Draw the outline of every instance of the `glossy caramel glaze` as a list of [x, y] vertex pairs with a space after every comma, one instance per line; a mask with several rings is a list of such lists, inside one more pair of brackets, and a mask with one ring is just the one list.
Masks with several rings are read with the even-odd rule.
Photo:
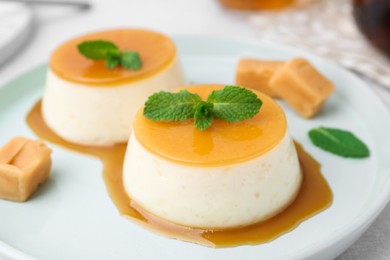
[[303, 177], [303, 181], [299, 193], [293, 203], [282, 212], [274, 217], [263, 222], [249, 226], [228, 230], [217, 230], [195, 229], [178, 225], [168, 222], [149, 213], [138, 207], [134, 204], [125, 191], [122, 181], [122, 167], [126, 148], [126, 144], [120, 144], [110, 147], [96, 147], [82, 146], [69, 143], [63, 140], [47, 127], [41, 115], [41, 104], [39, 101], [32, 109], [27, 117], [27, 122], [31, 129], [40, 137], [48, 141], [75, 151], [95, 156], [102, 160], [104, 167], [103, 174], [107, 189], [113, 201], [122, 215], [150, 230], [168, 237], [200, 244], [212, 247], [227, 247], [245, 245], [251, 245], [263, 243], [270, 241], [290, 231], [299, 225], [303, 221], [330, 206], [332, 202], [332, 193], [320, 170], [320, 164], [304, 151], [302, 147], [296, 142], [296, 146], [301, 166]]
[[[232, 123], [222, 120], [213, 120], [211, 127], [204, 131], [201, 131], [196, 128], [192, 119], [181, 121], [152, 121], [146, 118], [143, 114], [143, 109], [140, 109], [135, 117], [133, 126], [135, 135], [137, 139], [144, 147], [153, 153], [178, 163], [190, 165], [207, 166], [224, 165], [246, 161], [262, 155], [269, 151], [281, 142], [286, 135], [287, 127], [287, 121], [283, 110], [273, 99], [266, 95], [259, 92], [255, 92], [263, 103], [259, 112], [253, 117], [249, 119]], [[191, 92], [199, 95], [205, 101], [209, 94], [214, 90], [222, 89], [225, 85], [193, 85], [184, 88]]]
[[292, 4], [295, 0], [219, 0], [220, 4], [228, 8], [244, 10], [269, 10], [267, 9], [274, 10], [281, 9], [287, 7]]
[[[167, 37], [161, 34], [151, 31], [136, 29], [118, 29], [116, 30], [103, 31], [93, 33], [73, 39], [60, 45], [53, 53], [50, 60], [50, 68], [56, 75], [65, 80], [85, 85], [98, 86], [113, 86], [149, 77], [159, 72], [171, 64], [176, 55], [176, 48], [173, 42]], [[78, 50], [77, 45], [85, 41], [91, 41], [94, 40], [100, 40], [111, 41], [121, 50], [135, 51], [139, 52], [142, 62], [142, 66], [140, 70], [133, 70], [123, 69], [120, 65], [112, 69], [108, 69], [105, 65], [105, 61], [101, 60], [95, 61], [87, 58], [80, 54]]]

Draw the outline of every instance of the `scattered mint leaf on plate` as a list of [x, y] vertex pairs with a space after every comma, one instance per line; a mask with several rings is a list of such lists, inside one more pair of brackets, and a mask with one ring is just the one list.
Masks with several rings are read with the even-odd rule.
[[129, 51], [125, 50], [121, 52], [117, 46], [113, 43], [108, 41], [100, 40], [93, 41], [86, 41], [81, 43], [77, 46], [80, 53], [87, 58], [94, 60], [105, 60], [105, 64], [107, 68], [112, 69], [120, 65], [125, 69], [134, 70], [138, 70], [142, 67], [142, 62], [139, 53], [135, 51]]
[[322, 127], [318, 127], [309, 131], [308, 135], [314, 145], [322, 149], [340, 156], [348, 158], [364, 158], [369, 156], [370, 154], [368, 147], [358, 138], [351, 132], [339, 129]]
[[214, 119], [221, 119], [230, 122], [235, 122], [251, 118], [259, 112], [262, 102], [255, 93], [247, 89], [234, 86], [226, 86], [221, 90], [214, 91], [208, 96], [207, 101], [202, 101], [199, 95], [191, 93], [185, 89], [177, 93], [173, 93], [161, 91], [150, 96], [145, 104], [144, 111], [144, 116], [151, 120], [157, 121], [164, 120], [185, 120], [190, 118], [194, 118], [195, 127], [202, 131], [210, 127]]

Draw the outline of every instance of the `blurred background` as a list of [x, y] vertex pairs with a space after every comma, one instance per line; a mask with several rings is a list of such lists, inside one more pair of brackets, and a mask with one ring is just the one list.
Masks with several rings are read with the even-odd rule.
[[[281, 43], [312, 52], [330, 59], [356, 74], [368, 83], [390, 109], [390, 0], [198, 0], [194, 1], [184, 0], [78, 0], [0, 0], [0, 86], [16, 76], [39, 64], [46, 63], [52, 51], [61, 43], [75, 36], [92, 31], [116, 27], [140, 27], [160, 31], [171, 36], [180, 35], [190, 35], [212, 37], [223, 37], [241, 40], [259, 41], [263, 40]], [[359, 241], [341, 256], [337, 260], [364, 259], [390, 259], [390, 209], [389, 205], [372, 226]]]
[[135, 1], [130, 0], [0, 0], [0, 51], [5, 54], [0, 57], [0, 78], [12, 76], [13, 72], [23, 70], [34, 64], [45, 62], [54, 48], [67, 39], [87, 32], [106, 28], [131, 26], [155, 29], [171, 35], [194, 35], [227, 37], [238, 39], [250, 39], [274, 41], [310, 51], [332, 60], [377, 84], [380, 96], [390, 97], [388, 91], [382, 89], [390, 89], [390, 31], [390, 0], [202, 0], [192, 1], [166, 0], [162, 1], [152, 0]]

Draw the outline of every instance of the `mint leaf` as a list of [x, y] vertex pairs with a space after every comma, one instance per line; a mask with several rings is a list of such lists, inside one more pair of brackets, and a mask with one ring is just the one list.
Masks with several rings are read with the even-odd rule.
[[195, 125], [199, 130], [203, 131], [210, 127], [212, 123], [213, 119], [212, 111], [213, 107], [214, 106], [210, 103], [204, 101], [200, 101], [195, 108], [194, 118], [195, 124]]
[[348, 131], [333, 128], [319, 127], [309, 131], [308, 135], [314, 145], [322, 149], [343, 157], [358, 158], [364, 158], [369, 156], [370, 154], [368, 147], [359, 139], [352, 133]]
[[105, 59], [107, 58], [109, 54], [118, 54], [119, 56], [119, 50], [117, 46], [113, 43], [108, 41], [101, 40], [97, 40], [95, 41], [87, 41], [83, 42], [77, 46], [80, 53], [84, 55], [86, 57], [90, 59], [95, 60]]
[[140, 56], [138, 52], [128, 51], [123, 51], [121, 57], [121, 64], [124, 68], [133, 70], [137, 70], [140, 69], [142, 64]]
[[144, 111], [144, 115], [149, 119], [154, 121], [167, 120], [183, 120], [191, 118], [194, 116], [196, 106], [201, 100], [200, 96], [196, 94], [191, 93], [186, 90], [182, 90], [177, 93], [173, 93], [161, 91], [150, 96], [145, 104]]
[[115, 55], [111, 55], [113, 56], [110, 56], [106, 59], [105, 64], [107, 68], [112, 69], [119, 65], [121, 61], [121, 60], [120, 56]]
[[247, 89], [234, 86], [225, 86], [224, 89], [213, 91], [208, 97], [206, 101], [213, 104], [213, 114], [214, 118], [218, 119], [222, 119], [231, 122], [235, 122], [247, 119], [252, 117], [257, 114], [260, 109], [262, 102], [255, 93]]
[[113, 43], [108, 41], [100, 40], [94, 41], [87, 41], [83, 42], [77, 46], [80, 53], [86, 57], [93, 60], [98, 60], [105, 59], [105, 64], [107, 68], [112, 69], [119, 65], [126, 69], [137, 70], [141, 68], [142, 62], [139, 53], [134, 51], [124, 51], [120, 52], [119, 48]]

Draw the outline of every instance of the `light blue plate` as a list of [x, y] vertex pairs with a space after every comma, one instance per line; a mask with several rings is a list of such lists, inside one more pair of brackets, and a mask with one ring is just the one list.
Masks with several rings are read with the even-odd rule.
[[[330, 259], [336, 257], [357, 239], [385, 206], [390, 196], [390, 116], [381, 102], [363, 82], [350, 73], [332, 63], [301, 51], [269, 43], [252, 43], [221, 39], [178, 37], [176, 41], [184, 68], [190, 82], [233, 84], [236, 63], [240, 57], [253, 57], [285, 60], [299, 56], [307, 58], [336, 85], [336, 91], [321, 114], [312, 120], [301, 119], [288, 107], [281, 103], [286, 112], [292, 136], [323, 165], [323, 172], [334, 194], [334, 201], [331, 207], [306, 221], [292, 231], [267, 244], [220, 249], [214, 249], [158, 236], [121, 217], [107, 194], [101, 175], [101, 163], [97, 159], [68, 151], [53, 145], [53, 170], [49, 180], [27, 203], [16, 203], [0, 200], [0, 250], [3, 254], [21, 259], [209, 259], [304, 259]], [[42, 65], [24, 74], [0, 89], [0, 145], [4, 144], [11, 138], [18, 135], [36, 138], [24, 121], [26, 114], [43, 93], [46, 66]], [[307, 136], [308, 130], [321, 125], [351, 130], [369, 145], [372, 157], [362, 160], [344, 159], [322, 151], [312, 145]]]

